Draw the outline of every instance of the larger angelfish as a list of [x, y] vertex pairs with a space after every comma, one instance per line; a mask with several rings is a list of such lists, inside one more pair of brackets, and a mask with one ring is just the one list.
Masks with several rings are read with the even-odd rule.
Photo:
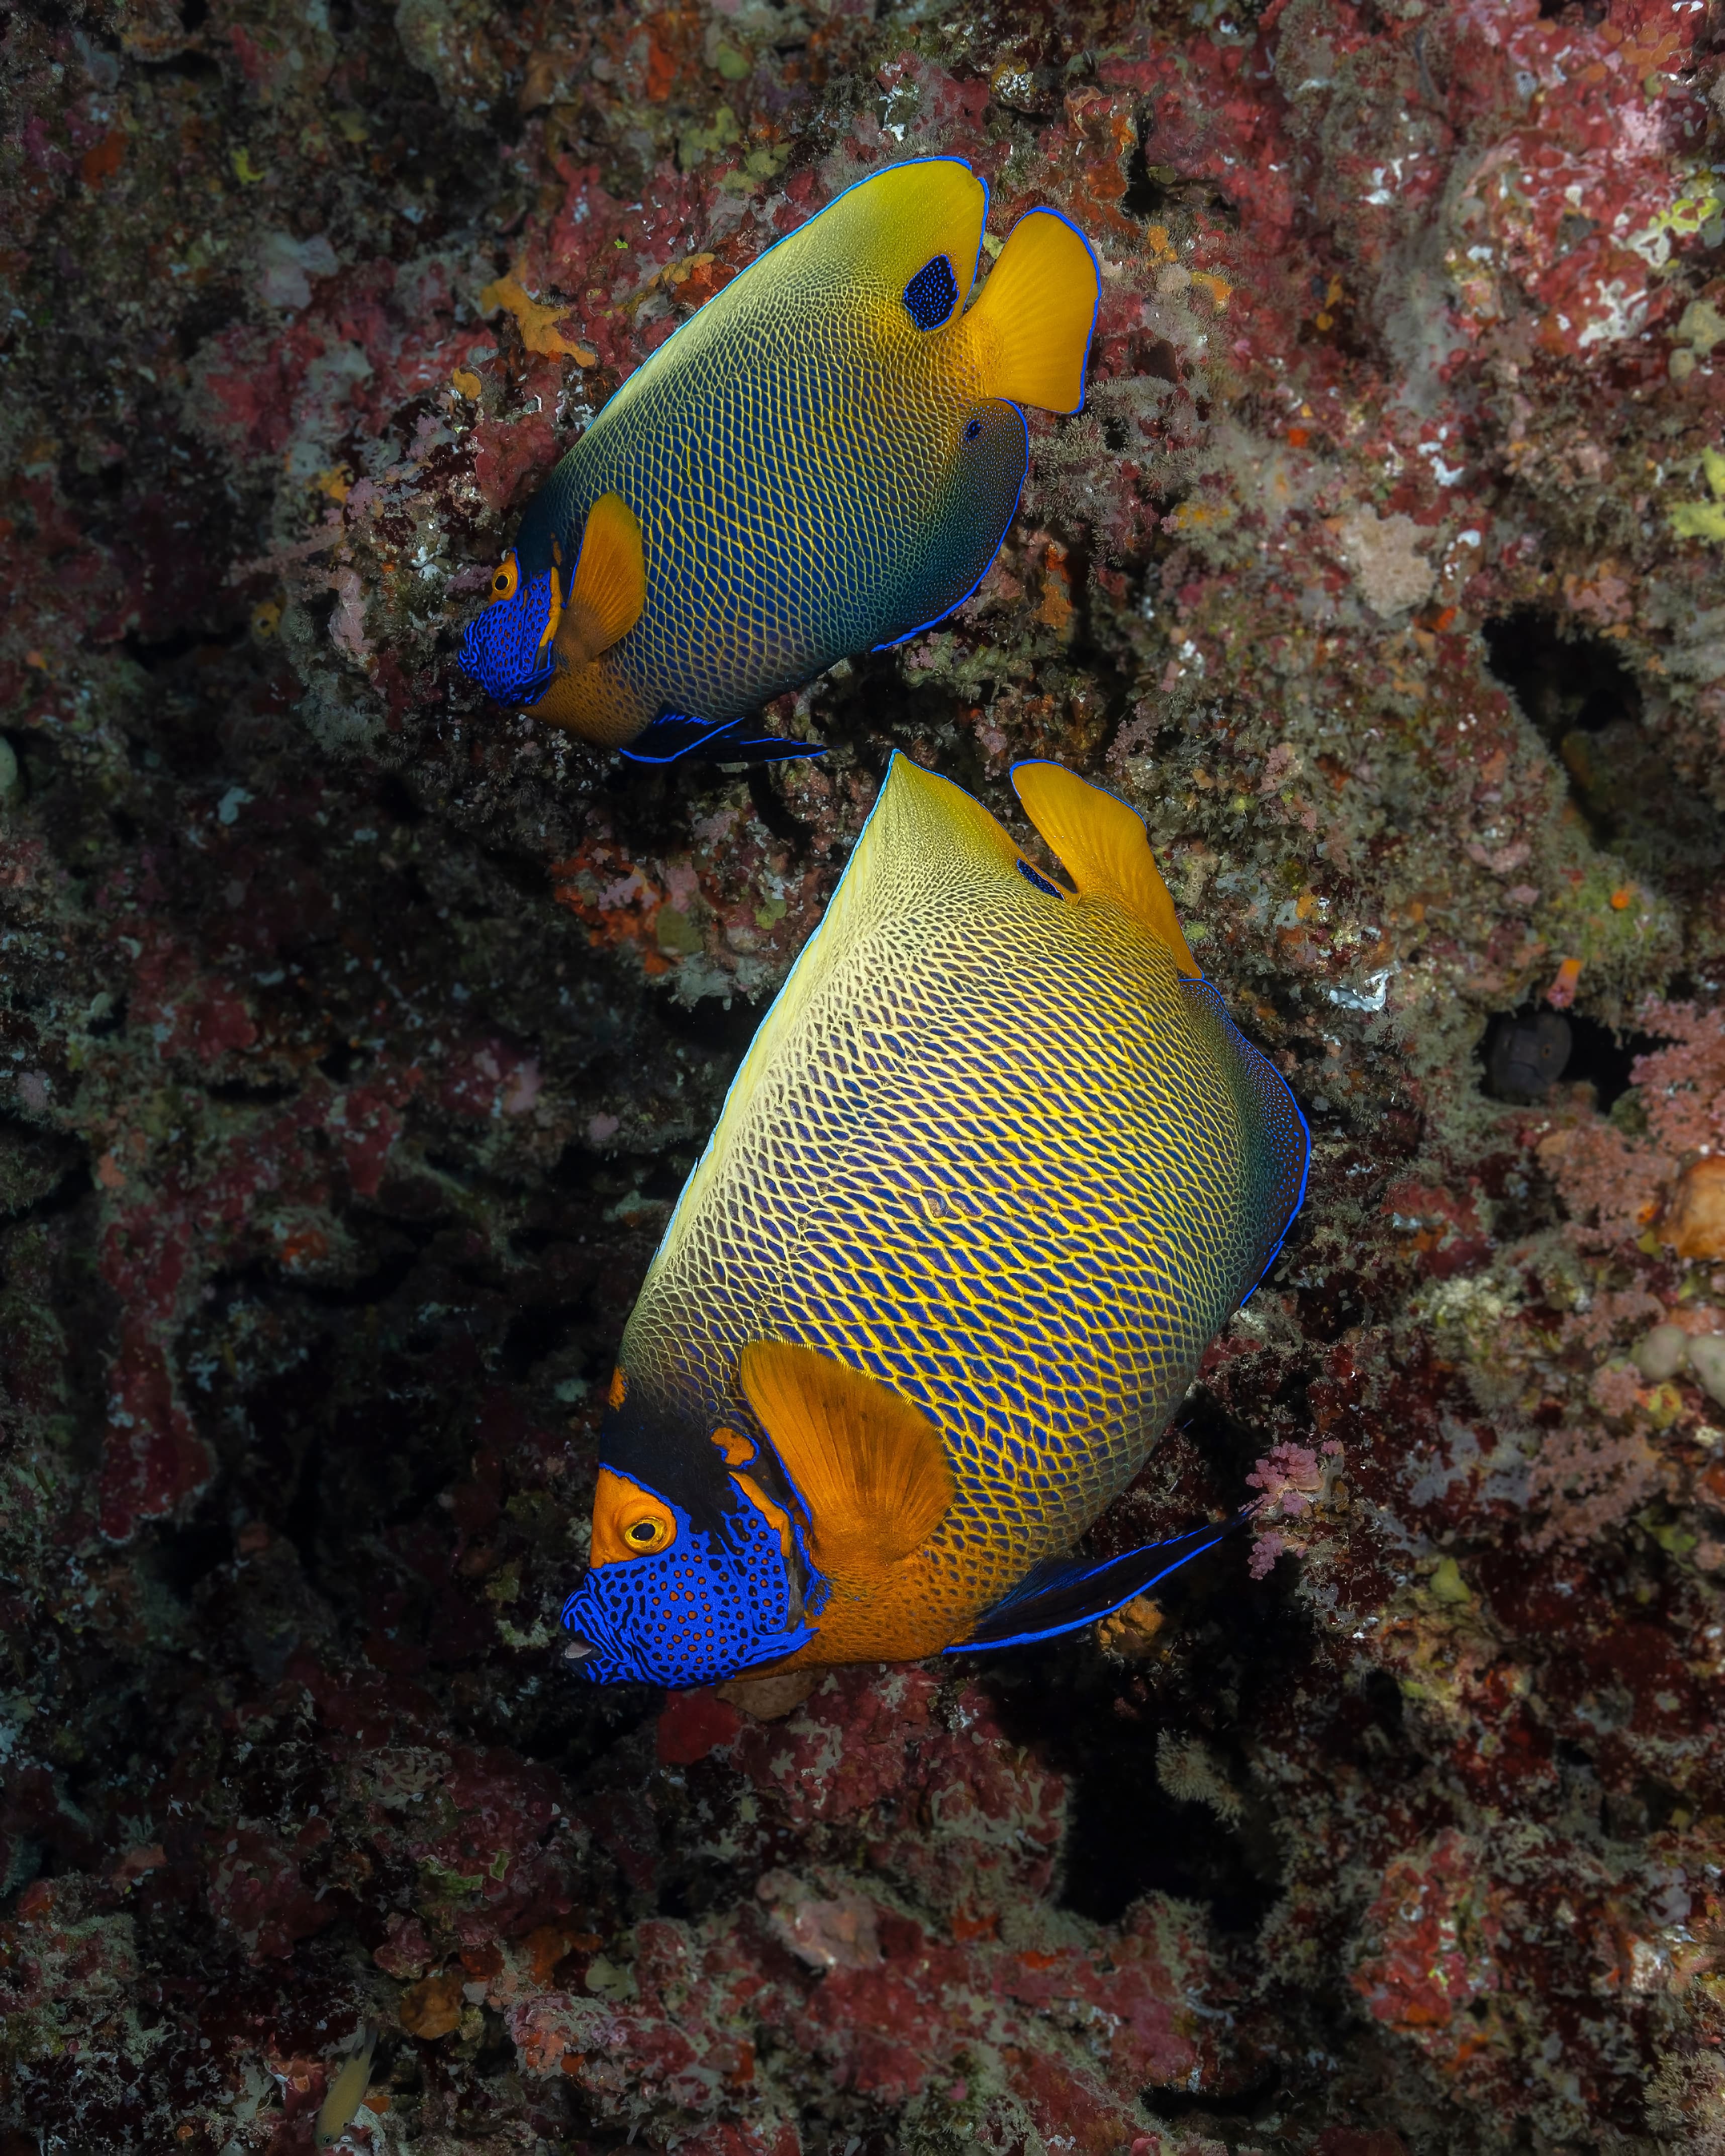
[[1035, 208], [1018, 219], [973, 304], [988, 192], [961, 160], [938, 158], [894, 166], [852, 187], [717, 293], [625, 382], [539, 489], [494, 580], [490, 603], [466, 630], [460, 663], [493, 696], [641, 761], [804, 754], [803, 744], [764, 738], [747, 715], [851, 653], [902, 640], [961, 604], [987, 571], [1011, 521], [1028, 464], [1024, 404], [1068, 413], [1079, 408], [1099, 284], [1086, 239], [1055, 212]]
[[1051, 763], [1018, 767], [1018, 793], [1076, 888], [1061, 888], [1025, 861], [1003, 827], [959, 788], [897, 757], [839, 889], [742, 1063], [710, 1145], [685, 1188], [626, 1330], [602, 1437], [589, 1570], [564, 1612], [592, 1676], [691, 1685], [770, 1665], [897, 1659], [1051, 1635], [1117, 1608], [1219, 1531], [1091, 1566], [1065, 1553], [1142, 1466], [1214, 1333], [1262, 1276], [1303, 1194], [1309, 1139], [1288, 1088], [1199, 977], [1136, 814]]

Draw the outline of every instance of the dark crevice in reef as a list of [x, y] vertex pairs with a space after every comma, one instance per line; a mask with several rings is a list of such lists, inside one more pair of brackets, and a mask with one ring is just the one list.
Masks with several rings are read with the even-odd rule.
[[[1270, 1819], [1250, 1793], [1237, 1736], [1252, 1722], [1252, 1700], [1284, 1678], [1308, 1651], [1303, 1630], [1276, 1584], [1249, 1580], [1244, 1545], [1234, 1544], [1196, 1561], [1156, 1595], [1206, 1679], [1203, 1694], [1166, 1681], [1161, 1662], [1118, 1668], [1073, 1646], [1049, 1645], [989, 1669], [1009, 1732], [1070, 1778], [1069, 1820], [1064, 1860], [1063, 1905], [1097, 1922], [1116, 1922], [1142, 1896], [1158, 1892], [1205, 1906], [1219, 1931], [1236, 1936], [1255, 1933], [1282, 1889]], [[1182, 1791], [1183, 1762], [1200, 1758], [1216, 1775], [1222, 1810]]]
[[1702, 896], [1725, 870], [1725, 817], [1696, 784], [1675, 767], [1654, 732], [1640, 685], [1614, 639], [1592, 634], [1563, 634], [1554, 614], [1524, 608], [1484, 624], [1483, 635], [1491, 670], [1563, 767], [1574, 805], [1599, 845], [1614, 853], [1653, 887], [1677, 896]]
[[1191, 2121], [1249, 2133], [1272, 2111], [1286, 2082], [1283, 2069], [1275, 2061], [1268, 2061], [1243, 2087], [1217, 2092], [1158, 2089], [1147, 2092], [1146, 2102], [1160, 2121], [1171, 2124]]
[[1591, 634], [1563, 634], [1554, 614], [1524, 608], [1485, 624], [1482, 633], [1492, 674], [1515, 696], [1525, 715], [1554, 749], [1573, 732], [1596, 732], [1624, 720], [1640, 721], [1642, 700], [1639, 683], [1611, 640]]
[[1237, 225], [1240, 213], [1230, 199], [1210, 182], [1180, 173], [1177, 167], [1154, 159], [1150, 153], [1157, 126], [1153, 110], [1147, 105], [1135, 116], [1136, 142], [1127, 166], [1127, 183], [1119, 206], [1127, 215], [1145, 222], [1167, 218], [1183, 211], [1202, 211], [1210, 221]]
[[[1260, 1581], [1249, 1577], [1247, 1538], [1237, 1534], [1159, 1584], [1153, 1596], [1165, 1619], [1156, 1645], [1180, 1641], [1178, 1660], [1158, 1651], [1141, 1661], [1109, 1661], [1073, 1640], [991, 1660], [987, 1671], [1009, 1733], [1070, 1779], [1063, 1898], [1065, 1906], [1097, 1922], [1117, 1922], [1136, 1899], [1156, 1891], [1205, 1905], [1220, 1932], [1239, 1937], [1256, 1933], [1282, 1889], [1271, 1815], [1253, 1794], [1241, 1741], [1268, 1701], [1296, 1683], [1313, 1653], [1311, 1630], [1293, 1601], [1287, 1568]], [[1129, 1523], [1130, 1540], [1157, 1540], [1206, 1517], [1224, 1517], [1252, 1492], [1243, 1479], [1266, 1441], [1199, 1392], [1154, 1454], [1141, 1484], [1148, 1508]], [[1305, 1422], [1300, 1401], [1289, 1399], [1291, 1427]], [[1209, 1802], [1193, 1794], [1213, 1775]]]
[[227, 1521], [205, 1512], [194, 1518], [157, 1531], [156, 1558], [158, 1578], [181, 1602], [189, 1604], [195, 1589], [221, 1565], [231, 1560], [234, 1548], [233, 1531]]

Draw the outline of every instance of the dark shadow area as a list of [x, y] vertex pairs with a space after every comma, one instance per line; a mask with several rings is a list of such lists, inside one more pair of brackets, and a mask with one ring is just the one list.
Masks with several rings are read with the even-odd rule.
[[1612, 640], [1592, 634], [1563, 635], [1553, 614], [1522, 608], [1484, 624], [1482, 633], [1491, 673], [1515, 697], [1527, 717], [1555, 749], [1570, 732], [1597, 732], [1624, 719], [1639, 721], [1642, 712], [1640, 685]]
[[1147, 222], [1167, 218], [1183, 210], [1203, 210], [1211, 219], [1237, 225], [1240, 213], [1234, 202], [1207, 180], [1181, 174], [1176, 167], [1154, 160], [1149, 151], [1155, 131], [1154, 112], [1146, 106], [1136, 116], [1137, 141], [1127, 167], [1127, 184], [1119, 206], [1127, 215]]
[[1573, 1013], [1568, 1019], [1573, 1044], [1565, 1076], [1569, 1082], [1585, 1081], [1594, 1085], [1599, 1110], [1606, 1114], [1630, 1088], [1632, 1068], [1636, 1059], [1652, 1051], [1658, 1044], [1651, 1036], [1636, 1033], [1620, 1034], [1599, 1020]]
[[1244, 2086], [1224, 2091], [1209, 2092], [1159, 2088], [1147, 2092], [1145, 2102], [1159, 2119], [1173, 2125], [1189, 2121], [1250, 2133], [1272, 2107], [1285, 2083], [1282, 2070], [1275, 2061], [1266, 2061]]
[[234, 1537], [225, 1520], [203, 1514], [182, 1523], [157, 1529], [157, 1560], [158, 1576], [165, 1586], [182, 1602], [189, 1603], [196, 1586], [234, 1555]]
[[555, 1304], [524, 1309], [510, 1326], [498, 1350], [497, 1366], [501, 1374], [513, 1383], [523, 1383], [539, 1363], [569, 1343], [577, 1333], [586, 1308], [583, 1304]]
[[[1282, 1890], [1271, 1820], [1252, 1792], [1236, 1737], [1253, 1723], [1259, 1699], [1285, 1685], [1311, 1654], [1309, 1636], [1286, 1594], [1290, 1583], [1250, 1579], [1245, 1537], [1235, 1537], [1158, 1587], [1153, 1598], [1165, 1617], [1160, 1640], [1181, 1635], [1178, 1658], [1120, 1663], [1097, 1656], [1090, 1643], [1059, 1642], [991, 1658], [984, 1666], [1008, 1732], [1070, 1779], [1062, 1902], [1085, 1918], [1117, 1923], [1135, 1901], [1153, 1892], [1203, 1904], [1220, 1932], [1241, 1937], [1256, 1932]], [[1215, 1802], [1174, 1794], [1185, 1758], [1210, 1763], [1220, 1792]]]
[[1483, 627], [1488, 665], [1563, 766], [1574, 807], [1599, 845], [1613, 852], [1652, 887], [1680, 897], [1700, 896], [1725, 870], [1725, 815], [1675, 767], [1646, 725], [1641, 688], [1614, 640], [1590, 634], [1563, 635], [1554, 615], [1535, 609], [1519, 609]]

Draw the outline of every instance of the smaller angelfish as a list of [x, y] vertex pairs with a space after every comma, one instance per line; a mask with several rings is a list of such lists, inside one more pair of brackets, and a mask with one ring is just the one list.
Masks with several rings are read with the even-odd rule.
[[1034, 207], [1018, 218], [985, 279], [978, 280], [988, 189], [962, 160], [934, 158], [896, 165], [858, 182], [748, 266], [675, 332], [624, 382], [537, 490], [495, 577], [489, 603], [465, 630], [459, 664], [490, 695], [637, 761], [768, 759], [810, 753], [804, 743], [764, 736], [751, 714], [850, 654], [905, 640], [958, 607], [983, 578], [1012, 520], [1028, 464], [1027, 405], [1067, 413], [1079, 409], [1100, 283], [1086, 239], [1055, 211]]
[[315, 2125], [315, 2146], [319, 2152], [330, 2151], [340, 2143], [366, 2097], [377, 2039], [377, 2030], [374, 2025], [366, 2030], [362, 2047], [347, 2056], [330, 2083]]

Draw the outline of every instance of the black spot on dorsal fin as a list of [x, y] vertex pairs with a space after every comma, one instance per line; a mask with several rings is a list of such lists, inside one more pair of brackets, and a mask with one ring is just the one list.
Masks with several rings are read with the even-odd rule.
[[905, 305], [916, 326], [924, 331], [939, 328], [949, 319], [958, 300], [958, 289], [952, 265], [945, 254], [933, 257], [908, 282], [902, 293]]

